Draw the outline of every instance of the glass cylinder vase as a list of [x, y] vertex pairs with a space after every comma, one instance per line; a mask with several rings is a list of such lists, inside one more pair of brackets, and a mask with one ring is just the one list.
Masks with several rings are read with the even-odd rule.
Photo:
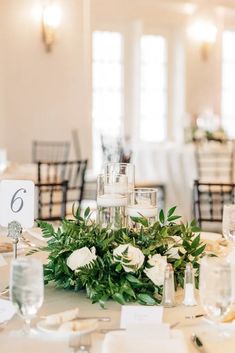
[[126, 226], [126, 212], [127, 200], [128, 184], [126, 175], [113, 174], [109, 175], [105, 174], [103, 175], [99, 175], [97, 179], [97, 224], [102, 227], [109, 227], [113, 229], [118, 229]]

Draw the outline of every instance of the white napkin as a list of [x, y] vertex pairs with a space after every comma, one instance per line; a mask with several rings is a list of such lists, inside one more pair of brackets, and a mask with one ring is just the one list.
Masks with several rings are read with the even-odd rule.
[[165, 353], [188, 353], [188, 352], [183, 336], [182, 332], [176, 330], [172, 330], [168, 338], [158, 336], [155, 331], [155, 336], [142, 335], [135, 333], [131, 333], [127, 331], [123, 331], [109, 332], [105, 337], [102, 347], [102, 353], [144, 353], [142, 352], [154, 353], [158, 352]]
[[13, 305], [10, 301], [6, 300], [4, 300], [0, 299], [0, 323], [10, 320], [14, 315], [16, 311], [15, 307]]

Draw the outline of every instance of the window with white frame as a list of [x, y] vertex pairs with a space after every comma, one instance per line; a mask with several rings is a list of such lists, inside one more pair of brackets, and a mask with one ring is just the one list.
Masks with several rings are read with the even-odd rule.
[[166, 140], [167, 128], [167, 41], [163, 36], [157, 35], [143, 35], [141, 39], [141, 90], [140, 95], [141, 99], [140, 108], [140, 130], [139, 132], [140, 140], [148, 142], [160, 142]]
[[235, 45], [234, 47], [235, 39], [235, 31], [224, 31], [223, 35], [222, 54], [222, 102], [221, 107], [222, 125], [227, 134], [231, 138], [235, 138], [235, 105], [234, 101], [235, 95], [234, 96], [235, 88]]
[[101, 147], [101, 136], [117, 137], [121, 134], [123, 115], [123, 41], [122, 34], [118, 32], [100, 31], [94, 31], [92, 37], [92, 88], [93, 92], [92, 105], [93, 148], [93, 167], [97, 172], [100, 168], [102, 160]]

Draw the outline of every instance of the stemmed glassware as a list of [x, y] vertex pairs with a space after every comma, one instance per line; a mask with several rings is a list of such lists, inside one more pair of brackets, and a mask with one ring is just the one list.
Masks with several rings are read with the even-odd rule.
[[227, 239], [234, 247], [235, 245], [235, 204], [225, 204], [223, 210], [223, 223], [222, 221], [223, 234], [226, 240]]
[[12, 302], [15, 306], [20, 317], [22, 317], [24, 321], [24, 325], [22, 333], [27, 335], [31, 333], [31, 321], [36, 315], [39, 309], [43, 305], [44, 292], [43, 271], [43, 267], [40, 261], [36, 259], [30, 258], [23, 258], [23, 257], [12, 261], [10, 277], [10, 297]]
[[214, 323], [217, 324], [221, 323], [226, 314], [228, 313], [231, 308], [232, 304], [232, 282], [231, 265], [223, 258], [211, 257], [207, 256], [202, 259], [200, 267], [200, 288], [199, 286], [200, 298], [201, 304], [205, 311], [208, 319]]

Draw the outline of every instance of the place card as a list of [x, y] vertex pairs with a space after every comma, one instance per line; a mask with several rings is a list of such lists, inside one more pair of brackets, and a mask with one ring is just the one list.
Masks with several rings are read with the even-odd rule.
[[8, 227], [8, 224], [13, 221], [19, 222], [22, 227], [27, 229], [32, 227], [34, 223], [34, 183], [29, 180], [3, 180], [0, 184], [0, 224], [4, 227]]
[[143, 326], [144, 325], [158, 325], [162, 323], [163, 315], [163, 306], [156, 306], [152, 307], [144, 306], [136, 306], [132, 305], [134, 306], [122, 306], [121, 315], [120, 327], [122, 328], [126, 328], [135, 326], [139, 325]]

